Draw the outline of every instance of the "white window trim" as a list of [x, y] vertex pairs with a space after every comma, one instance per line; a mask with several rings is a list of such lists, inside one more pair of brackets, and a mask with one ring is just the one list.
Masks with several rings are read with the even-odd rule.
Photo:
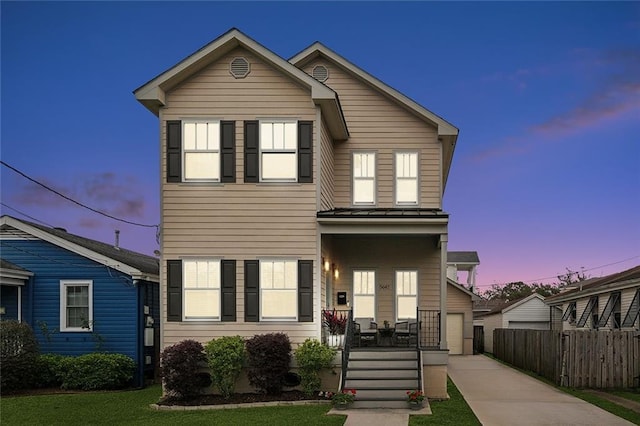
[[[419, 205], [420, 201], [420, 156], [418, 151], [404, 151], [394, 151], [393, 155], [394, 159], [394, 168], [393, 172], [394, 180], [394, 202], [396, 206], [415, 206]], [[397, 155], [400, 154], [416, 154], [416, 178], [401, 178], [397, 176], [397, 167], [398, 169], [397, 160], [398, 160]], [[415, 180], [416, 184], [416, 202], [398, 201], [398, 180]]]
[[[378, 161], [377, 151], [352, 151], [351, 156], [351, 201], [353, 206], [377, 206], [377, 195], [378, 190], [377, 186], [378, 172]], [[373, 155], [374, 161], [374, 174], [372, 178], [355, 178], [355, 156], [364, 154], [369, 154]], [[370, 202], [356, 202], [355, 197], [355, 187], [356, 179], [364, 181], [373, 180], [373, 200]]]
[[[262, 183], [294, 183], [298, 182], [298, 176], [299, 172], [298, 167], [298, 160], [299, 156], [298, 147], [298, 137], [299, 139], [298, 130], [298, 120], [290, 119], [283, 119], [275, 118], [273, 119], [266, 118], [258, 120], [259, 132], [258, 148], [259, 154], [259, 181]], [[296, 132], [295, 149], [279, 149], [263, 150], [262, 145], [262, 125], [267, 123], [276, 124], [274, 123], [291, 124], [295, 124], [296, 128]], [[295, 161], [294, 159], [295, 168], [294, 177], [289, 179], [281, 178], [264, 178], [263, 173], [264, 169], [263, 164], [263, 153], [283, 154], [295, 154]]]
[[[298, 322], [298, 294], [299, 288], [298, 265], [298, 259], [294, 258], [262, 258], [258, 259], [259, 263], [259, 313], [261, 322]], [[264, 300], [263, 295], [263, 290], [277, 291], [280, 290], [293, 290], [291, 289], [263, 289], [262, 284], [262, 266], [263, 262], [294, 262], [296, 266], [295, 269], [295, 294], [296, 292], [295, 301], [295, 317], [263, 317], [263, 313], [262, 304]]]
[[[395, 285], [394, 289], [395, 307], [395, 313], [396, 321], [405, 321], [411, 319], [416, 319], [414, 318], [399, 318], [398, 315], [399, 310], [398, 307], [398, 300], [400, 296], [398, 293], [398, 277], [397, 272], [415, 272], [416, 276], [416, 292], [415, 296], [410, 297], [415, 297], [416, 305], [416, 309], [420, 303], [418, 303], [419, 297], [419, 273], [417, 269], [399, 269], [394, 271]], [[403, 297], [409, 297], [408, 295]]]
[[[222, 315], [222, 258], [186, 258], [182, 260], [182, 320], [186, 322], [200, 322], [204, 321], [209, 322], [220, 322]], [[196, 261], [218, 262], [220, 275], [219, 278], [219, 286], [217, 289], [219, 293], [219, 310], [220, 314], [218, 317], [210, 316], [205, 316], [201, 317], [195, 316], [186, 316], [186, 290], [192, 291], [205, 290], [215, 290], [215, 288], [190, 288], [186, 287], [185, 273], [186, 274], [185, 262], [198, 262]]]
[[[362, 297], [370, 296], [370, 294], [358, 293], [355, 292], [355, 274], [365, 272], [373, 272], [373, 278], [374, 282], [373, 287], [373, 318], [374, 322], [376, 321], [378, 309], [377, 308], [378, 293], [377, 289], [378, 279], [377, 274], [378, 276], [377, 270], [373, 268], [359, 268], [353, 270], [352, 275], [352, 293], [353, 305], [352, 309], [354, 309], [356, 304], [356, 296], [359, 295]], [[354, 314], [354, 318], [356, 318], [355, 313]]]
[[[89, 332], [93, 331], [93, 280], [60, 280], [60, 332]], [[66, 288], [74, 286], [88, 286], [88, 302], [89, 318], [87, 319], [88, 327], [67, 327], [67, 315], [66, 311], [67, 307], [67, 295]]]
[[[185, 149], [185, 124], [210, 123], [217, 123], [220, 129], [221, 124], [221, 120], [213, 118], [212, 119], [202, 118], [186, 118], [181, 120], [181, 178], [183, 182], [213, 182], [217, 183], [221, 181], [221, 148], [222, 142], [220, 139], [221, 131], [218, 132], [218, 150], [211, 150]], [[185, 159], [187, 153], [218, 153], [218, 178], [186, 178], [186, 163]]]

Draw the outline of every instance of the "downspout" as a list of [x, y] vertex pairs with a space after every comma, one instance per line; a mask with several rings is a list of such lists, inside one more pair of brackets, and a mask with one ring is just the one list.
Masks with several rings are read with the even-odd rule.
[[440, 349], [444, 350], [448, 349], [447, 334], [447, 329], [446, 325], [447, 321], [447, 275], [446, 277], [447, 258], [448, 234], [441, 234], [440, 239], [441, 260], [440, 265], [440, 340]]

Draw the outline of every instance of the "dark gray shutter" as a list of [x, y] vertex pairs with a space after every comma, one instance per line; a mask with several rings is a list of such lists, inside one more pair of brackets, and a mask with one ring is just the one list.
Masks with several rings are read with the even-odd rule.
[[259, 182], [259, 121], [244, 121], [244, 181], [248, 183]]
[[182, 260], [167, 260], [167, 321], [174, 322], [182, 321]]
[[298, 124], [298, 182], [303, 183], [313, 183], [313, 121], [300, 121]]
[[245, 260], [244, 264], [245, 268], [244, 275], [245, 273], [245, 322], [259, 322], [259, 260]]
[[222, 309], [221, 320], [235, 322], [236, 320], [236, 260], [222, 260], [221, 265], [222, 283], [221, 287], [222, 293]]
[[299, 322], [313, 322], [313, 261], [309, 260], [300, 260], [298, 263], [298, 318]]
[[181, 182], [182, 178], [181, 167], [182, 163], [181, 158], [181, 121], [177, 120], [172, 121], [167, 121], [166, 138], [166, 176], [167, 182]]
[[221, 131], [220, 145], [221, 153], [220, 164], [221, 182], [226, 183], [235, 183], [236, 179], [235, 170], [236, 169], [235, 164], [235, 121], [221, 121], [220, 125]]

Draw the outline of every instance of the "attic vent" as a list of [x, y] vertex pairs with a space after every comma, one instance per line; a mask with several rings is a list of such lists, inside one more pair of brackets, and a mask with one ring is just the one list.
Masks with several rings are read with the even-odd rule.
[[237, 79], [246, 77], [250, 71], [250, 65], [247, 59], [243, 57], [235, 57], [230, 63], [230, 73]]
[[321, 82], [323, 82], [327, 80], [329, 76], [329, 74], [328, 70], [325, 66], [321, 65], [318, 65], [313, 68], [312, 73], [313, 78]]

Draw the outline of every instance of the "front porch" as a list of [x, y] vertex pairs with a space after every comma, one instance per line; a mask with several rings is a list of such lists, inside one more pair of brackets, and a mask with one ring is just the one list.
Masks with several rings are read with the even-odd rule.
[[417, 389], [423, 391], [428, 398], [448, 399], [446, 391], [446, 368], [448, 360], [448, 351], [440, 349], [441, 342], [440, 311], [418, 309], [415, 313], [415, 318], [393, 324], [387, 323], [378, 328], [376, 323], [368, 323], [369, 328], [365, 330], [366, 321], [354, 319], [352, 310], [323, 310], [322, 341], [338, 350], [341, 363], [339, 389], [356, 389], [359, 395], [355, 408], [385, 407], [396, 408], [406, 405], [406, 392]]

